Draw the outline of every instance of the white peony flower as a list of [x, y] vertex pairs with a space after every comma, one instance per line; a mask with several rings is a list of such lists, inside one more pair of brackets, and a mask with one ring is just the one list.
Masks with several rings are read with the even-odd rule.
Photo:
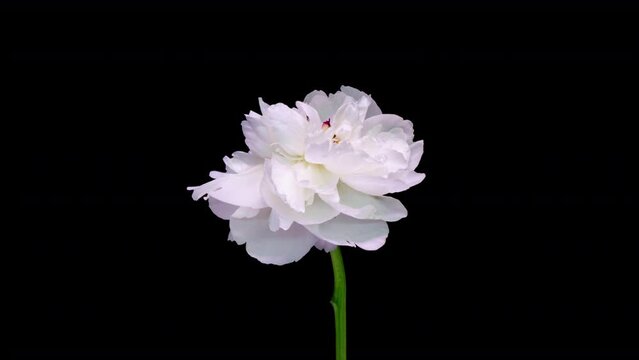
[[338, 246], [356, 246], [368, 250], [377, 250], [384, 244], [389, 232], [387, 222], [402, 219], [407, 215], [407, 209], [398, 200], [384, 195], [405, 190], [423, 181], [425, 175], [414, 171], [423, 153], [423, 141], [413, 141], [413, 123], [396, 115], [384, 114], [370, 96], [354, 88], [344, 86], [336, 93], [327, 95], [322, 91], [313, 91], [293, 109], [281, 103], [269, 105], [259, 99], [261, 115], [251, 111], [241, 125], [249, 152], [234, 152], [231, 158], [225, 156], [226, 173], [211, 171], [212, 181], [197, 187], [189, 187], [195, 200], [204, 197], [215, 215], [230, 222], [229, 240], [245, 245], [248, 254], [264, 263], [280, 265], [300, 260], [313, 246], [328, 252]]

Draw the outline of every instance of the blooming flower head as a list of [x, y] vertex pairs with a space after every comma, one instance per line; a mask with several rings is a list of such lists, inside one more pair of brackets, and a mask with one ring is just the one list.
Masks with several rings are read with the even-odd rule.
[[407, 215], [407, 211], [400, 201], [385, 195], [406, 190], [422, 181], [426, 175], [414, 171], [423, 153], [423, 141], [413, 141], [413, 124], [396, 115], [384, 114], [370, 96], [354, 88], [344, 86], [337, 93], [327, 95], [322, 91], [313, 91], [292, 108], [280, 103], [269, 105], [259, 99], [261, 115], [251, 111], [241, 125], [249, 152], [238, 151], [223, 159], [226, 165], [226, 172], [210, 172], [213, 180], [200, 186], [187, 188], [193, 191], [193, 199], [206, 198], [214, 214], [223, 219], [230, 220], [229, 240], [245, 245], [248, 254], [264, 263], [280, 265], [300, 260], [313, 246], [328, 252], [338, 246], [356, 246], [366, 250], [377, 250], [384, 244], [389, 232], [387, 222], [399, 220]]

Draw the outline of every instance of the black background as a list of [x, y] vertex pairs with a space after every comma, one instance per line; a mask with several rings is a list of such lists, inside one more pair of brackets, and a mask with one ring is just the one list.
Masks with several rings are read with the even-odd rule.
[[639, 299], [635, 293], [638, 269], [636, 159], [631, 155], [636, 136], [638, 14], [628, 4], [574, 4], [435, 2], [420, 6], [406, 2], [266, 4], [247, 1], [214, 5], [205, 2], [113, 3], [10, 3], [4, 23], [8, 81], [5, 143], [16, 142], [6, 153], [17, 165], [17, 184], [8, 191], [18, 193], [16, 232], [4, 239], [19, 246], [10, 256], [9, 342], [12, 358], [331, 358], [333, 354], [332, 278], [329, 255], [313, 249], [301, 262], [281, 267], [264, 265], [249, 257], [242, 247], [227, 241], [228, 223], [213, 216], [204, 202], [193, 203], [185, 187], [207, 182], [209, 170], [223, 170], [222, 156], [245, 149], [240, 125], [244, 113], [258, 109], [257, 98], [292, 105], [316, 88], [334, 93], [343, 83], [371, 93], [385, 113], [395, 113], [413, 121], [417, 139], [425, 139], [425, 152], [418, 170], [428, 174], [423, 184], [397, 196], [409, 210], [409, 217], [393, 225], [386, 246], [375, 252], [349, 248], [344, 251], [349, 287], [349, 349], [351, 358], [528, 358], [629, 357], [638, 355]]

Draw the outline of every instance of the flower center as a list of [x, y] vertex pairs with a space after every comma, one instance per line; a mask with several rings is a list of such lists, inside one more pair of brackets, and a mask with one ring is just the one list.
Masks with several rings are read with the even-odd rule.
[[[328, 120], [324, 121], [322, 124], [322, 130], [324, 130], [324, 131], [330, 128], [331, 126], [331, 120], [329, 117]], [[341, 140], [337, 135], [338, 134], [333, 134], [332, 138], [331, 139], [334, 144], [339, 144]]]

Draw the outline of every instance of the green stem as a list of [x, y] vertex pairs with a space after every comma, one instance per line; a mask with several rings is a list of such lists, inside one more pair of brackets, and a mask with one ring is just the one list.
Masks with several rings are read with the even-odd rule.
[[331, 301], [334, 310], [335, 320], [336, 355], [336, 360], [346, 360], [346, 280], [344, 266], [340, 248], [336, 247], [333, 251], [330, 252], [332, 262], [334, 277], [334, 292]]

